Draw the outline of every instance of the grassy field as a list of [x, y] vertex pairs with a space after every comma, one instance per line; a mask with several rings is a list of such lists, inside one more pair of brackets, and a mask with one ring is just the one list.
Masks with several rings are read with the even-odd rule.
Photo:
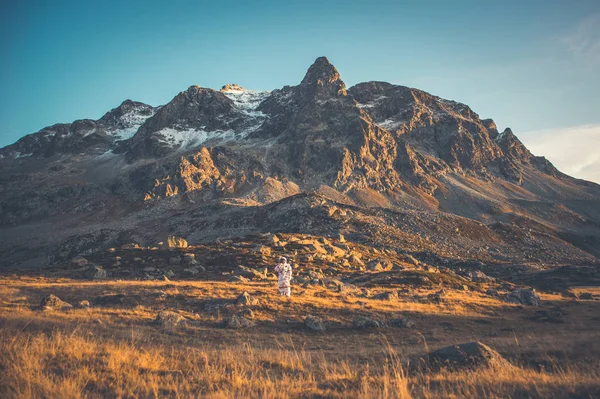
[[[11, 276], [0, 279], [0, 398], [159, 397], [248, 397], [285, 398], [289, 397], [342, 398], [540, 397], [571, 397], [590, 398], [600, 396], [600, 302], [566, 299], [557, 295], [543, 295], [540, 309], [511, 305], [475, 292], [450, 291], [441, 304], [418, 299], [413, 293], [392, 301], [345, 297], [322, 287], [296, 289], [291, 300], [279, 298], [271, 282], [236, 283], [201, 281], [158, 282], [126, 281], [84, 282], [77, 280]], [[502, 367], [467, 370], [432, 370], [416, 367], [419, 357], [441, 347], [475, 340], [481, 341], [499, 351], [511, 363]], [[252, 308], [257, 326], [241, 330], [222, 327], [225, 312], [204, 310], [203, 304], [209, 299], [232, 299], [245, 290], [260, 301]], [[50, 292], [72, 304], [104, 295], [123, 294], [126, 300], [116, 305], [107, 304], [66, 311], [41, 312], [38, 308], [40, 300]], [[356, 315], [374, 315], [384, 320], [401, 314], [415, 323], [414, 327], [359, 330], [351, 325]], [[151, 323], [161, 309], [172, 309], [187, 318], [187, 324], [176, 328], [161, 327]], [[322, 317], [328, 330], [321, 333], [309, 331], [301, 324], [308, 314]], [[542, 310], [562, 308], [563, 317], [560, 322], [540, 321], [536, 316]]]

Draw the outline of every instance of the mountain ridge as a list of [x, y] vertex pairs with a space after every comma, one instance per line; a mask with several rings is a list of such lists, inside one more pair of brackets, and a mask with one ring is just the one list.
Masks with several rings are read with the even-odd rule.
[[[600, 254], [593, 243], [600, 243], [600, 185], [566, 176], [543, 157], [534, 156], [509, 128], [500, 133], [492, 119], [481, 119], [469, 106], [408, 87], [373, 80], [347, 88], [336, 68], [324, 57], [320, 57], [310, 66], [300, 84], [270, 91], [252, 91], [230, 83], [217, 90], [193, 85], [176, 95], [169, 103], [158, 107], [127, 100], [98, 119], [51, 126], [0, 149], [1, 227], [6, 232], [20, 231], [5, 244], [18, 254], [7, 261], [28, 263], [21, 234], [32, 234], [41, 240], [39, 251], [52, 263], [76, 255], [78, 250], [67, 243], [90, 233], [88, 223], [106, 231], [100, 246], [119, 245], [129, 236], [146, 242], [183, 229], [167, 222], [175, 215], [215, 206], [222, 211], [224, 202], [245, 208], [252, 215], [252, 207], [269, 205], [308, 192], [345, 206], [424, 212], [432, 218], [443, 212], [490, 226], [509, 223], [505, 231], [521, 231], [517, 223], [539, 232], [540, 247], [550, 249], [552, 262], [566, 262], [569, 257], [594, 262]], [[43, 232], [54, 223], [69, 225], [54, 238]], [[437, 231], [431, 224], [419, 234], [443, 238], [449, 231]], [[172, 227], [152, 232], [150, 220]], [[259, 221], [248, 224], [248, 233], [262, 230]], [[555, 250], [545, 241], [548, 235], [557, 242]], [[205, 228], [221, 231], [216, 225]]]

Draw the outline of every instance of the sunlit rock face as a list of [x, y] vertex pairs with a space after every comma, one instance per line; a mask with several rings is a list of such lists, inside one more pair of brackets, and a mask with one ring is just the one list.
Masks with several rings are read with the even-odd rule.
[[[202, 219], [209, 238], [231, 229], [252, 233], [265, 228], [316, 229], [317, 219], [305, 220], [306, 208], [291, 206], [290, 217], [272, 220], [265, 214], [244, 217], [243, 226], [233, 219], [221, 224], [207, 220], [227, 207], [254, 207], [273, 203], [300, 194], [317, 196], [314, 202], [331, 201], [366, 209], [423, 212], [422, 220], [434, 220], [440, 212], [493, 226], [503, 233], [486, 235], [482, 240], [489, 247], [514, 228], [537, 229], [556, 241], [556, 245], [543, 244], [556, 259], [566, 259], [567, 255], [582, 259], [599, 255], [596, 243], [600, 243], [600, 190], [598, 185], [567, 177], [544, 158], [532, 155], [509, 128], [500, 132], [492, 119], [481, 119], [470, 107], [412, 88], [377, 81], [361, 83], [347, 89], [337, 69], [323, 56], [311, 65], [299, 84], [269, 91], [249, 90], [231, 82], [218, 90], [193, 85], [175, 96], [169, 103], [156, 107], [128, 100], [98, 120], [83, 120], [50, 126], [0, 150], [0, 227], [19, 231], [6, 245], [18, 245], [11, 252], [17, 262], [32, 258], [48, 263], [80, 249], [87, 242], [100, 246], [135, 236], [141, 242], [164, 230], [186, 236]], [[416, 234], [402, 221], [345, 213], [336, 224], [338, 229], [349, 228], [366, 235], [370, 228], [347, 227], [358, 221], [366, 226], [393, 224], [392, 243], [405, 228]], [[18, 250], [20, 237], [33, 231], [39, 242], [40, 251]], [[434, 223], [418, 232], [419, 236], [448, 239], [457, 232], [438, 231]], [[166, 222], [173, 215], [182, 215], [177, 224]]]

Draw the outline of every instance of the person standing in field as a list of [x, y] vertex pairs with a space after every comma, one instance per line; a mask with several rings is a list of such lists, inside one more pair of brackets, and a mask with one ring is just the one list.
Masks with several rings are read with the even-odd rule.
[[284, 257], [279, 258], [279, 262], [275, 268], [275, 272], [278, 274], [278, 278], [279, 290], [280, 295], [290, 297], [291, 295], [291, 287], [292, 269], [291, 265], [287, 263], [287, 259]]

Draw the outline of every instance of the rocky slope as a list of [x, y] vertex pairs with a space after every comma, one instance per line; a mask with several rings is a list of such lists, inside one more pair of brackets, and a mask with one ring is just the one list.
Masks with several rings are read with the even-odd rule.
[[84, 120], [48, 127], [0, 150], [0, 195], [3, 267], [39, 267], [67, 260], [82, 252], [132, 242], [149, 245], [175, 232], [196, 243], [269, 231], [276, 232], [333, 235], [343, 232], [357, 242], [400, 250], [437, 262], [472, 261], [491, 263], [588, 264], [597, 262], [600, 255], [600, 186], [561, 174], [547, 159], [532, 155], [509, 128], [500, 133], [491, 119], [482, 119], [467, 106], [414, 89], [382, 82], [365, 82], [347, 89], [335, 67], [324, 56], [316, 60], [299, 84], [267, 92], [250, 91], [232, 84], [217, 90], [193, 86], [175, 96], [168, 104], [157, 108], [128, 100], [96, 121]]

